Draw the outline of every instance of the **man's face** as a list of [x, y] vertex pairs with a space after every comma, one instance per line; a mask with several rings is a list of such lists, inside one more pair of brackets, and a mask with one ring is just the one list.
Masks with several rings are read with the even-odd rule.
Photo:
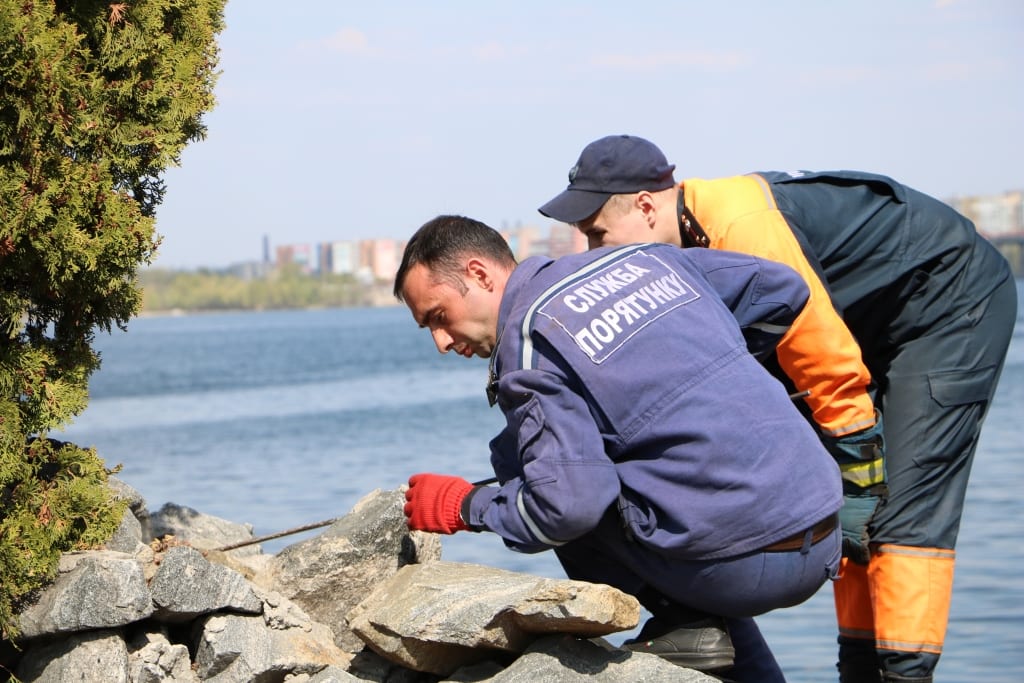
[[660, 242], [681, 246], [675, 214], [677, 190], [673, 188], [657, 193], [642, 191], [634, 195], [616, 195], [609, 199], [598, 212], [575, 225], [587, 238], [589, 249], [604, 246], [614, 246], [650, 242]]
[[617, 246], [642, 242], [648, 242], [654, 240], [651, 228], [643, 211], [634, 203], [628, 203], [613, 197], [595, 214], [577, 224], [576, 227], [586, 236], [589, 249], [605, 246]]
[[403, 297], [415, 320], [421, 327], [429, 330], [440, 353], [452, 351], [469, 358], [475, 355], [487, 359], [492, 353], [495, 343], [500, 295], [493, 286], [489, 286], [485, 276], [468, 268], [463, 278], [466, 292], [449, 280], [438, 278], [423, 264], [416, 264], [407, 272], [403, 285]]

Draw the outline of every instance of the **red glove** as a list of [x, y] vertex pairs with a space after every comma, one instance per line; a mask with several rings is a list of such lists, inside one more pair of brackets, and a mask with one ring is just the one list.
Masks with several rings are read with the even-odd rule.
[[457, 531], [470, 529], [460, 516], [461, 506], [464, 499], [474, 487], [471, 483], [459, 477], [431, 474], [416, 474], [409, 478], [409, 487], [405, 494], [407, 502], [404, 508], [408, 527], [412, 529], [437, 533], [452, 534]]

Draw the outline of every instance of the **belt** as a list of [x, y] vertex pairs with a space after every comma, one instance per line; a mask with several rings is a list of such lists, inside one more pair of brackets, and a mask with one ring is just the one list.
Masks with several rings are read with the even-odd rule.
[[776, 542], [761, 549], [761, 552], [779, 552], [799, 550], [803, 547], [808, 533], [812, 536], [810, 544], [815, 544], [822, 540], [834, 531], [838, 522], [838, 514], [834, 513], [808, 529]]

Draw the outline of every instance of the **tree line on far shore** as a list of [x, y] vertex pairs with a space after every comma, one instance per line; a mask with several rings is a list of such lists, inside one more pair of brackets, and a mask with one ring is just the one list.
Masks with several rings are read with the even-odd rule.
[[172, 311], [205, 312], [233, 310], [274, 310], [308, 308], [337, 308], [388, 305], [397, 303], [391, 294], [392, 282], [366, 283], [351, 275], [305, 274], [297, 267], [289, 266], [277, 269], [261, 277], [245, 277], [230, 272], [205, 269], [190, 271], [151, 269], [140, 272], [139, 281], [143, 294], [142, 312], [147, 313], [160, 313]]

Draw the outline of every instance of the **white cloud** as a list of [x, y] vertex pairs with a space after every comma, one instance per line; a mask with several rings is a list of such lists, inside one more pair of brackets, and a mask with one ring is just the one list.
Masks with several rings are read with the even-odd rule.
[[972, 77], [974, 69], [968, 64], [960, 62], [948, 62], [946, 63], [938, 63], [930, 65], [926, 70], [925, 75], [928, 80], [933, 82], [962, 81], [968, 80]]
[[475, 58], [484, 61], [493, 61], [503, 59], [508, 56], [508, 52], [504, 45], [496, 42], [489, 42], [475, 47], [472, 51]]
[[750, 61], [746, 56], [738, 52], [665, 52], [630, 55], [626, 54], [600, 54], [591, 61], [596, 66], [608, 67], [627, 70], [641, 68], [680, 67], [680, 66], [705, 68], [711, 70], [732, 70], [743, 66]]
[[369, 40], [365, 34], [355, 28], [344, 27], [328, 37], [309, 43], [303, 43], [300, 47], [311, 48], [332, 52], [348, 54], [365, 54], [369, 52]]
[[883, 70], [869, 66], [854, 65], [850, 66], [825, 67], [809, 69], [803, 73], [799, 80], [805, 85], [830, 85], [837, 86], [885, 80], [888, 75], [894, 74], [893, 70]]

